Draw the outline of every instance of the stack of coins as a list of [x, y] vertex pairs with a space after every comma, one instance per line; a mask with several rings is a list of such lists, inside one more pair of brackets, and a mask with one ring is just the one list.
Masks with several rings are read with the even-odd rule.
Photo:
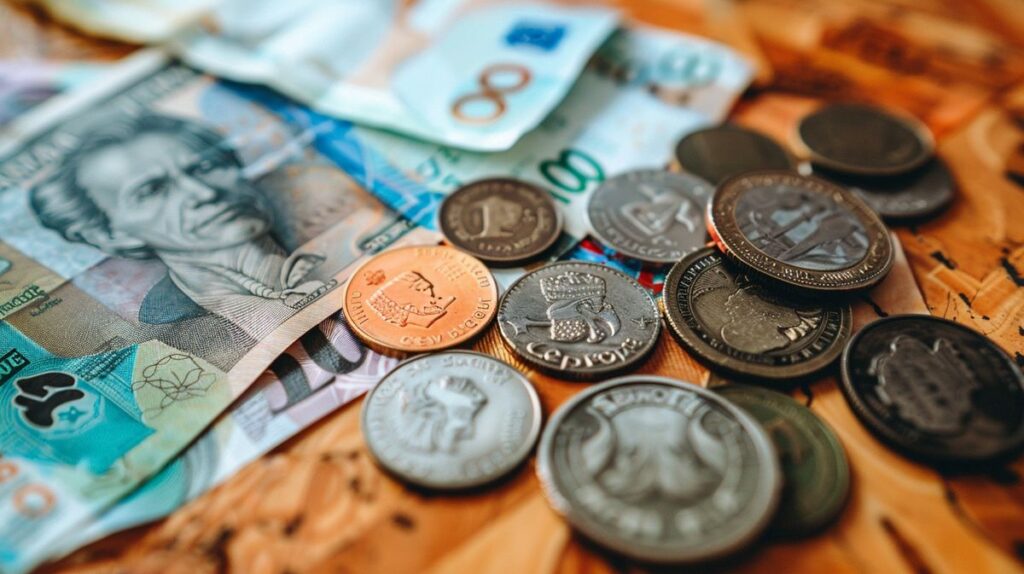
[[[448, 245], [395, 249], [378, 254], [356, 270], [345, 289], [345, 312], [356, 335], [382, 353], [410, 355], [369, 394], [363, 406], [363, 432], [375, 461], [389, 473], [422, 490], [453, 491], [486, 486], [520, 467], [539, 438], [537, 473], [551, 505], [585, 536], [617, 552], [644, 562], [689, 563], [724, 558], [763, 537], [807, 536], [826, 528], [842, 511], [850, 489], [850, 467], [841, 443], [826, 423], [782, 391], [841, 362], [841, 389], [856, 416], [882, 441], [909, 457], [939, 466], [1003, 460], [1024, 448], [1024, 377], [1008, 356], [983, 336], [957, 324], [924, 316], [892, 316], [853, 333], [851, 299], [883, 281], [893, 264], [895, 247], [885, 223], [915, 220], [938, 213], [954, 199], [954, 184], [926, 129], [914, 120], [867, 105], [827, 105], [803, 119], [798, 129], [802, 152], [792, 153], [766, 135], [731, 124], [709, 128], [685, 136], [677, 145], [674, 170], [642, 169], [614, 175], [594, 187], [586, 211], [593, 238], [619, 258], [665, 278], [660, 299], [625, 272], [593, 262], [561, 260], [562, 215], [547, 190], [509, 177], [484, 179], [455, 190], [442, 205], [437, 219]], [[502, 342], [527, 366], [560, 379], [594, 382], [556, 410], [542, 434], [539, 396], [523, 374], [495, 358], [454, 347], [470, 344], [494, 319]], [[693, 383], [649, 375], [623, 375], [641, 366], [656, 346], [664, 323], [685, 350], [721, 377], [761, 386], [731, 382], [708, 391]], [[516, 267], [531, 265], [500, 296], [489, 267]], [[797, 171], [796, 156], [809, 156], [814, 176]]]

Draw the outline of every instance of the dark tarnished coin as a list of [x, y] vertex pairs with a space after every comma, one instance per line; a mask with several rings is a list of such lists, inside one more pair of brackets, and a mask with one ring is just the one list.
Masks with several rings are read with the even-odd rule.
[[713, 192], [712, 186], [698, 177], [656, 170], [635, 170], [606, 180], [591, 195], [588, 206], [588, 216], [594, 235], [603, 243], [623, 255], [651, 263], [672, 263], [705, 244], [706, 230], [704, 219], [707, 204]]
[[832, 170], [855, 175], [894, 175], [908, 172], [922, 165], [933, 155], [934, 143], [928, 129], [913, 118], [898, 116], [878, 107], [860, 104], [829, 104], [803, 118], [798, 127], [798, 135], [810, 153], [812, 163]]
[[514, 265], [535, 258], [553, 245], [561, 233], [561, 215], [549, 194], [535, 186], [515, 179], [495, 178], [477, 181], [461, 187], [446, 198], [439, 209], [440, 228], [451, 245], [491, 264]]
[[716, 185], [731, 177], [754, 171], [794, 169], [794, 163], [787, 151], [771, 138], [758, 132], [735, 125], [728, 124], [697, 131], [684, 136], [676, 146], [676, 161], [683, 170], [698, 176]]
[[845, 505], [850, 485], [850, 472], [844, 449], [833, 431], [809, 409], [786, 395], [754, 386], [730, 384], [714, 390], [752, 415], [768, 433], [780, 457], [784, 485], [778, 509], [770, 529], [773, 534], [796, 536], [812, 534], [833, 521]]
[[751, 278], [740, 268], [728, 262], [718, 250], [706, 247], [686, 257], [671, 269], [665, 281], [662, 297], [668, 324], [681, 343], [700, 360], [731, 374], [781, 380], [788, 380], [812, 374], [830, 365], [840, 354], [851, 333], [852, 313], [849, 305], [824, 305], [784, 296]]
[[611, 380], [578, 394], [559, 408], [543, 432], [538, 453], [538, 474], [549, 501], [579, 531], [600, 544], [637, 559], [652, 562], [692, 562], [715, 559], [738, 550], [754, 541], [771, 519], [778, 502], [781, 480], [777, 455], [765, 431], [751, 416], [714, 393], [694, 385], [662, 377], [634, 376]]
[[852, 338], [842, 357], [842, 389], [852, 409], [864, 424], [881, 439], [911, 457], [935, 463], [968, 463], [992, 460], [1017, 452], [1024, 444], [1024, 376], [1007, 354], [984, 336], [955, 322], [924, 315], [904, 315], [878, 320], [868, 325]]
[[549, 264], [522, 277], [509, 287], [498, 304], [498, 322], [503, 340], [521, 358], [529, 364], [558, 376], [581, 379], [603, 376], [629, 368], [644, 359], [654, 347], [660, 331], [660, 319], [657, 306], [649, 293], [634, 279], [614, 269], [591, 263], [568, 261]]
[[538, 397], [532, 385], [512, 367], [488, 355], [466, 351], [449, 351], [418, 356], [400, 364], [371, 390], [364, 402], [362, 413], [362, 429], [368, 448], [376, 461], [393, 474], [413, 484], [436, 489], [462, 489], [493, 481], [515, 468], [527, 457], [539, 434], [542, 415]]
[[921, 220], [941, 212], [953, 201], [955, 194], [955, 182], [948, 168], [940, 158], [935, 157], [923, 166], [907, 174], [887, 177], [856, 177], [818, 168], [815, 174], [846, 187], [854, 192], [885, 220], [896, 223]]
[[731, 179], [720, 186], [710, 205], [709, 230], [716, 245], [741, 264], [778, 283], [819, 292], [846, 292], [868, 288], [880, 282], [891, 268], [894, 252], [888, 231], [877, 215], [850, 191], [821, 179], [783, 171], [751, 173]]

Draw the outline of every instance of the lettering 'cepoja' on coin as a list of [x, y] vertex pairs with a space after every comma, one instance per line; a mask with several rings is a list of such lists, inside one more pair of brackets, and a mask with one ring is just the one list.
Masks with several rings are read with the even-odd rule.
[[493, 178], [476, 181], [461, 187], [445, 199], [439, 211], [439, 226], [450, 244], [488, 263], [498, 265], [516, 265], [537, 257], [553, 245], [561, 233], [562, 218], [549, 193], [534, 185], [510, 178]]
[[833, 170], [853, 175], [881, 176], [902, 174], [921, 166], [934, 154], [934, 142], [928, 128], [910, 116], [898, 115], [876, 106], [861, 104], [844, 103], [825, 105], [802, 119], [797, 130], [799, 138], [809, 152], [812, 163]]
[[433, 489], [461, 489], [488, 483], [510, 472], [527, 457], [540, 432], [542, 413], [537, 393], [527, 379], [510, 366], [490, 356], [470, 351], [447, 351], [410, 358], [398, 366], [369, 392], [362, 410], [363, 435], [375, 460], [391, 473], [411, 483]]
[[617, 270], [591, 263], [568, 261], [549, 264], [524, 276], [508, 288], [499, 305], [498, 322], [503, 340], [518, 356], [530, 365], [558, 376], [577, 379], [594, 378], [627, 369], [643, 360], [653, 349], [660, 333], [660, 319], [657, 307], [651, 295], [634, 279]]
[[776, 453], [766, 432], [749, 414], [714, 393], [698, 386], [662, 377], [630, 375], [597, 385], [571, 398], [554, 413], [541, 438], [538, 456], [538, 475], [551, 505], [582, 533], [600, 544], [634, 558], [652, 562], [692, 562], [715, 559], [737, 551], [754, 541], [771, 520], [779, 499], [781, 476]]
[[803, 176], [790, 171], [764, 171], [735, 177], [720, 185], [709, 207], [708, 228], [713, 240], [725, 253], [746, 268], [780, 285], [800, 288], [808, 292], [827, 293], [849, 292], [873, 287], [884, 278], [892, 266], [894, 251], [888, 231], [878, 216], [861, 200], [848, 190], [819, 178]]
[[666, 279], [662, 296], [665, 314], [671, 331], [696, 358], [716, 369], [735, 375], [777, 380], [790, 380], [818, 372], [834, 362], [851, 334], [852, 312], [847, 304], [827, 304], [790, 297], [768, 287], [740, 267], [731, 263], [715, 248], [704, 248], [686, 257], [671, 269]]
[[997, 459], [1019, 452], [1024, 445], [1024, 376], [1009, 355], [983, 335], [955, 322], [925, 315], [902, 315], [878, 320], [866, 326], [851, 339], [842, 357], [842, 390], [853, 411], [869, 430], [886, 443], [913, 458], [934, 463], [975, 463]]
[[733, 124], [726, 124], [696, 131], [684, 136], [678, 143], [675, 150], [675, 159], [681, 169], [716, 185], [732, 177], [753, 171], [794, 169], [794, 163], [789, 153], [773, 139], [759, 132]]
[[704, 215], [714, 188], [710, 184], [695, 176], [650, 169], [630, 171], [607, 180], [592, 193], [588, 206], [588, 218], [594, 235], [603, 243], [623, 255], [650, 263], [673, 263], [686, 254], [704, 245], [706, 234]]
[[405, 353], [436, 351], [461, 344], [478, 336], [494, 317], [497, 307], [497, 288], [494, 278], [482, 262], [456, 249], [440, 246], [419, 246], [394, 249], [380, 253], [360, 266], [353, 274], [345, 289], [344, 310], [354, 333], [363, 341], [380, 352]]

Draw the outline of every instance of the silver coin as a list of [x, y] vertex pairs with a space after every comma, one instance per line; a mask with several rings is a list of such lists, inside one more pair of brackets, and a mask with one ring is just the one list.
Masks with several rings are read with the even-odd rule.
[[653, 562], [692, 562], [715, 559], [738, 550], [754, 541], [771, 520], [780, 497], [781, 475], [774, 446], [761, 426], [748, 414], [722, 398], [697, 386], [662, 377], [631, 375], [600, 384], [572, 398], [554, 413], [541, 438], [538, 456], [538, 474], [549, 501], [579, 531], [600, 544], [637, 559]]
[[503, 295], [498, 308], [498, 323], [503, 340], [520, 358], [535, 367], [558, 376], [581, 379], [594, 378], [623, 370], [642, 361], [653, 349], [660, 333], [660, 316], [654, 299], [636, 280], [614, 269], [591, 263], [569, 261], [549, 264], [520, 278]]
[[510, 472], [527, 457], [539, 434], [542, 415], [538, 396], [529, 381], [510, 366], [490, 356], [470, 351], [448, 351], [415, 357], [400, 364], [371, 391], [365, 400], [362, 412], [362, 431], [371, 454], [384, 469], [413, 484], [436, 489], [461, 489], [488, 483]]
[[587, 213], [593, 233], [601, 242], [626, 256], [650, 263], [672, 263], [706, 244], [706, 227], [704, 217], [713, 189], [709, 183], [696, 176], [656, 170], [634, 170], [606, 180], [593, 193], [589, 201]]

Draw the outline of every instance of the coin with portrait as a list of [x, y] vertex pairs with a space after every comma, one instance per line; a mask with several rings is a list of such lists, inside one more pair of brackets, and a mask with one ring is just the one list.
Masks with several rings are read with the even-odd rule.
[[646, 358], [653, 349], [660, 333], [660, 319], [657, 307], [651, 295], [634, 279], [617, 270], [592, 263], [567, 261], [549, 264], [524, 276], [511, 285], [500, 301], [497, 319], [503, 341], [526, 363], [557, 376], [580, 379], [594, 378], [630, 368]]
[[489, 270], [482, 262], [456, 249], [439, 246], [410, 246], [387, 250], [372, 257], [353, 272], [346, 286], [343, 302], [344, 313], [354, 333], [365, 343], [379, 352], [390, 354], [434, 351], [451, 347], [468, 341], [479, 335], [494, 317], [497, 307], [497, 285]]
[[753, 416], [770, 436], [779, 454], [784, 484], [778, 510], [769, 529], [771, 534], [783, 536], [801, 536], [815, 533], [834, 521], [846, 504], [850, 486], [850, 470], [843, 446], [831, 428], [808, 408], [782, 393], [750, 385], [728, 384], [713, 390]]
[[400, 364], [369, 392], [364, 402], [362, 413], [362, 431], [370, 452], [382, 467], [405, 481], [431, 489], [460, 489], [481, 485], [497, 479], [519, 466], [528, 455], [540, 433], [542, 413], [537, 393], [527, 379], [510, 366], [490, 356], [470, 351], [447, 351], [417, 356]]
[[809, 177], [786, 171], [768, 171], [749, 174], [730, 179], [718, 188], [710, 206], [708, 225], [712, 239], [729, 256], [746, 268], [777, 284], [817, 292], [848, 292], [872, 287], [885, 278], [893, 263], [894, 251], [889, 233], [879, 217], [861, 200], [844, 188], [816, 177]]
[[853, 175], [884, 176], [905, 173], [923, 165], [934, 153], [934, 141], [927, 127], [910, 116], [898, 115], [876, 106], [850, 103], [837, 103], [825, 105], [802, 119], [798, 127], [798, 136], [809, 151], [812, 163], [828, 169]]
[[866, 427], [883, 441], [912, 458], [935, 463], [974, 463], [1000, 459], [1020, 451], [1024, 444], [1024, 376], [1011, 357], [985, 336], [953, 321], [925, 315], [901, 315], [878, 320], [866, 326], [851, 339], [842, 357], [842, 390], [853, 411]]
[[735, 375], [785, 381], [819, 372], [837, 359], [851, 334], [852, 314], [849, 304], [832, 304], [791, 297], [770, 288], [727, 260], [719, 250], [704, 248], [687, 256], [670, 270], [663, 288], [663, 306], [669, 327], [678, 340], [698, 359], [715, 369]]
[[574, 396], [554, 413], [541, 438], [538, 454], [538, 475], [551, 505], [584, 535], [602, 545], [636, 559], [653, 562], [692, 562], [715, 559], [737, 551], [753, 542], [772, 519], [779, 497], [781, 478], [776, 453], [766, 432], [750, 415], [714, 393], [693, 384], [656, 376], [628, 376], [602, 383]]
[[675, 160], [683, 170], [716, 185], [732, 177], [753, 171], [794, 169], [795, 165], [789, 153], [773, 139], [757, 131], [732, 124], [725, 124], [695, 131], [683, 137], [677, 145], [675, 152]]
[[938, 214], [951, 204], [955, 196], [955, 181], [944, 161], [936, 157], [919, 168], [908, 173], [890, 177], [857, 177], [819, 168], [815, 168], [815, 175], [846, 187], [855, 193], [886, 221], [891, 223], [918, 222]]
[[710, 184], [695, 176], [650, 169], [627, 172], [606, 180], [591, 195], [587, 209], [587, 213], [592, 231], [601, 242], [621, 254], [648, 263], [673, 263], [686, 254], [704, 245], [706, 233], [704, 215], [713, 190]]
[[548, 193], [534, 185], [512, 178], [492, 178], [473, 182], [459, 188], [445, 199], [439, 210], [439, 227], [451, 245], [493, 265], [516, 265], [537, 257], [551, 247], [560, 236], [562, 225], [561, 214]]

